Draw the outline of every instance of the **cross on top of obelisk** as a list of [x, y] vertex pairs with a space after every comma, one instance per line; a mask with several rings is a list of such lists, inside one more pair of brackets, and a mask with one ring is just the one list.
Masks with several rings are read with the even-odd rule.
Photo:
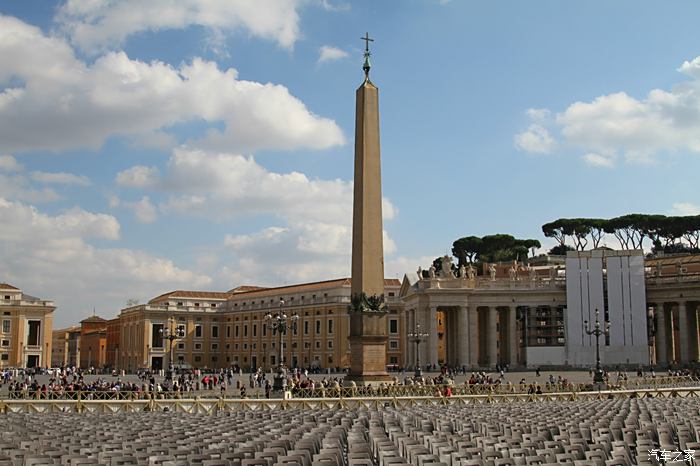
[[368, 77], [369, 71], [371, 66], [369, 60], [371, 53], [369, 50], [369, 42], [373, 42], [375, 40], [371, 38], [370, 38], [368, 34], [368, 32], [367, 31], [365, 36], [360, 39], [363, 40], [367, 43], [366, 44], [364, 55], [365, 61], [363, 65], [363, 69], [365, 73], [366, 79], [368, 79]]

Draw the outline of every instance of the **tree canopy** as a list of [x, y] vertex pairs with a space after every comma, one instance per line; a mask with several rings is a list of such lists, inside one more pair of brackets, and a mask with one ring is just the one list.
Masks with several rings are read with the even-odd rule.
[[523, 259], [527, 257], [529, 249], [542, 247], [539, 241], [535, 239], [519, 239], [507, 234], [496, 234], [480, 237], [473, 236], [463, 237], [453, 242], [452, 253], [458, 260], [458, 266], [482, 262], [487, 262], [510, 261], [518, 258]]
[[644, 249], [645, 241], [651, 242], [651, 248], [653, 252], [699, 252], [700, 230], [700, 215], [690, 216], [669, 216], [654, 214], [629, 214], [609, 219], [591, 218], [562, 218], [542, 225], [542, 231], [546, 237], [554, 238], [559, 244], [552, 250], [566, 251], [566, 247], [572, 247], [577, 250], [584, 250], [589, 244], [594, 248], [600, 248], [606, 235], [611, 235], [617, 239], [622, 249]]

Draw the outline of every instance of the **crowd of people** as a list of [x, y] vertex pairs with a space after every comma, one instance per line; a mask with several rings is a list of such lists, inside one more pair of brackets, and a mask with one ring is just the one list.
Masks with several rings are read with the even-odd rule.
[[[22, 370], [0, 370], [0, 390], [6, 385], [10, 398], [75, 398], [79, 392], [81, 397], [103, 399], [120, 397], [143, 398], [154, 397], [158, 398], [203, 396], [240, 397], [259, 396], [272, 397], [273, 385], [273, 375], [260, 369], [249, 373], [247, 383], [242, 370], [224, 369], [209, 373], [203, 373], [198, 370], [181, 371], [164, 378], [152, 372], [143, 370], [137, 373], [138, 381], [130, 380], [115, 373], [111, 376], [96, 376], [79, 369], [67, 367], [43, 372], [48, 379], [40, 383], [36, 371]], [[508, 368], [504, 366], [494, 373], [476, 372], [469, 374], [462, 368], [443, 367], [439, 373], [432, 373], [416, 379], [413, 374], [402, 371], [394, 376], [391, 381], [364, 387], [348, 386], [353, 394], [370, 396], [383, 394], [410, 393], [433, 394], [437, 396], [450, 396], [454, 393], [461, 394], [492, 392], [515, 392], [535, 394], [576, 388], [565, 376], [550, 374], [548, 378], [540, 378], [540, 370], [535, 370], [535, 380], [528, 383], [524, 377], [517, 384], [506, 379], [505, 374]], [[303, 369], [295, 368], [285, 372], [286, 389], [294, 396], [319, 396], [332, 395], [332, 389], [340, 393], [343, 382], [343, 375], [320, 378]], [[604, 372], [604, 380], [609, 387], [623, 387], [627, 385], [628, 375], [625, 371], [614, 373]], [[668, 371], [668, 376], [677, 377], [698, 375], [689, 370]], [[456, 376], [465, 376], [464, 384], [457, 385], [455, 381]], [[653, 379], [656, 375], [652, 369], [649, 373]], [[636, 374], [640, 377], [647, 375], [640, 371]]]

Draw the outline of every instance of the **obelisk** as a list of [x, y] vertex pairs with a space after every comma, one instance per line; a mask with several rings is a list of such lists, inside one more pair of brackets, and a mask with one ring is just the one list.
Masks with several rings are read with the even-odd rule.
[[345, 380], [360, 385], [391, 380], [386, 371], [386, 349], [387, 339], [386, 308], [384, 300], [384, 276], [380, 144], [378, 100], [378, 88], [369, 80], [370, 62], [369, 42], [373, 40], [367, 34], [364, 38], [366, 45], [364, 56], [364, 81], [356, 92], [356, 116], [355, 141], [353, 219], [351, 303], [348, 310], [350, 318], [350, 370]]

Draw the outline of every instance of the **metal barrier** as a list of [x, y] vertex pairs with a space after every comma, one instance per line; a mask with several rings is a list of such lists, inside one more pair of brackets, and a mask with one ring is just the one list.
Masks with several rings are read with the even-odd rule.
[[[292, 391], [295, 398], [334, 398], [387, 396], [391, 397], [412, 396], [435, 396], [438, 391], [443, 395], [448, 385], [394, 385], [370, 387], [310, 388], [298, 388]], [[642, 388], [669, 388], [700, 385], [700, 378], [688, 376], [670, 377], [642, 378], [619, 384], [608, 384], [611, 390], [620, 390]], [[528, 394], [529, 384], [479, 384], [469, 385], [462, 384], [458, 385], [449, 385], [453, 395], [524, 394]], [[539, 384], [543, 393], [566, 392], [584, 392], [598, 390], [590, 382], [564, 385], [546, 383]]]
[[[108, 401], [166, 399], [219, 399], [216, 391], [192, 393], [166, 391], [160, 392], [108, 391], [87, 391], [53, 392], [32, 391], [30, 392], [10, 392], [9, 399], [48, 400], [101, 400]], [[384, 385], [375, 387], [303, 388], [293, 389], [293, 398], [343, 398], [366, 397], [431, 397], [444, 394], [448, 385]], [[675, 377], [637, 378], [622, 385], [608, 384], [610, 390], [673, 388], [700, 385], [700, 378], [689, 376]], [[449, 385], [452, 391], [452, 396], [465, 395], [528, 394], [528, 384], [480, 384], [462, 385]], [[546, 382], [540, 385], [544, 394], [562, 392], [577, 393], [597, 390], [591, 383], [569, 384], [565, 386], [558, 384], [551, 385]], [[259, 390], [256, 395], [261, 396]]]
[[158, 399], [104, 400], [75, 399], [67, 400], [36, 400], [32, 399], [12, 400], [0, 400], [0, 413], [51, 413], [55, 412], [106, 413], [144, 411], [169, 411], [195, 414], [199, 413], [212, 414], [223, 412], [247, 410], [332, 409], [381, 409], [388, 406], [399, 408], [409, 408], [413, 406], [429, 406], [449, 404], [524, 403], [598, 400], [602, 399], [700, 397], [700, 386], [656, 389], [610, 390], [579, 392], [557, 392], [534, 395], [520, 393], [443, 396], [393, 396], [317, 398], [267, 399]]

